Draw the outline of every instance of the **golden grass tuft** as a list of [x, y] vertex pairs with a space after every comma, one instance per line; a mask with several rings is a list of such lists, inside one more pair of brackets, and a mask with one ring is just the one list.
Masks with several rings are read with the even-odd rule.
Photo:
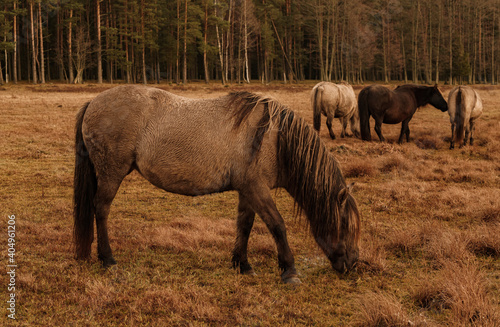
[[373, 242], [363, 242], [360, 249], [360, 255], [359, 262], [357, 265], [357, 269], [359, 272], [382, 273], [387, 271], [389, 264], [387, 260], [387, 252], [380, 244], [376, 244], [372, 241]]
[[359, 313], [355, 323], [356, 326], [370, 327], [391, 326], [397, 327], [402, 326], [428, 326], [425, 319], [420, 317], [416, 318], [411, 318], [401, 302], [394, 296], [390, 294], [379, 292], [368, 292], [358, 296], [356, 303]]
[[500, 256], [500, 223], [493, 224], [483, 224], [478, 227], [474, 230], [467, 232], [467, 249], [473, 253], [477, 255], [489, 256], [499, 258]]
[[377, 173], [377, 169], [374, 167], [372, 163], [368, 162], [365, 160], [357, 160], [359, 161], [351, 162], [344, 166], [342, 170], [345, 177], [348, 178], [365, 177], [369, 177], [373, 176]]
[[431, 280], [423, 278], [419, 288], [415, 290], [412, 297], [417, 304], [428, 309], [433, 309], [442, 310], [447, 309], [452, 312], [451, 322], [455, 325], [463, 326], [467, 325], [482, 326], [495, 326], [500, 324], [500, 317], [496, 309], [488, 290], [484, 273], [479, 269], [474, 261], [459, 263], [449, 261], [444, 263], [443, 267], [439, 272], [437, 276]]
[[384, 158], [380, 170], [381, 172], [388, 173], [395, 171], [396, 172], [403, 172], [408, 170], [412, 168], [412, 163], [400, 153], [394, 153]]
[[80, 299], [80, 303], [85, 307], [89, 308], [93, 313], [97, 313], [101, 312], [111, 305], [115, 304], [118, 299], [118, 295], [115, 288], [112, 284], [110, 280], [106, 279], [98, 278], [100, 279], [92, 279], [88, 280], [85, 284], [85, 292], [81, 295]]
[[175, 220], [165, 226], [156, 227], [152, 232], [151, 242], [150, 243], [152, 248], [163, 248], [168, 251], [176, 253], [189, 252], [195, 252], [203, 250], [208, 251], [215, 249], [223, 250], [231, 247], [233, 238], [228, 236], [234, 234], [234, 220], [223, 219], [217, 222], [211, 222], [201, 217], [191, 216], [186, 216], [180, 219]]

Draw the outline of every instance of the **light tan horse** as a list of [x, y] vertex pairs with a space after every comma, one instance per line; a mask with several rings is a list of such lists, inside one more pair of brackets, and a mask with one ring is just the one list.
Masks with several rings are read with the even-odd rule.
[[158, 89], [141, 86], [120, 86], [104, 92], [83, 107], [77, 115], [75, 145], [76, 149], [74, 187], [74, 237], [77, 259], [89, 259], [96, 218], [98, 256], [105, 267], [116, 263], [108, 241], [107, 220], [111, 204], [123, 179], [135, 169], [152, 184], [169, 192], [193, 196], [233, 190], [239, 193], [236, 241], [232, 258], [233, 266], [245, 274], [254, 273], [247, 259], [247, 245], [256, 212], [265, 222], [277, 245], [279, 266], [282, 272], [282, 280], [287, 283], [299, 283], [292, 253], [288, 244], [284, 222], [271, 197], [271, 188], [284, 187], [304, 212], [314, 238], [330, 261], [333, 268], [341, 273], [349, 269], [356, 263], [359, 253], [360, 218], [356, 202], [350, 193], [337, 162], [314, 131], [305, 121], [274, 100], [245, 92], [235, 93], [215, 99], [188, 99]]
[[335, 140], [335, 135], [332, 128], [332, 122], [334, 118], [338, 118], [342, 126], [341, 137], [349, 136], [346, 131], [348, 121], [350, 121], [350, 127], [355, 137], [360, 137], [359, 124], [359, 114], [357, 108], [357, 98], [351, 85], [347, 83], [337, 84], [326, 82], [321, 82], [316, 84], [311, 93], [311, 102], [313, 109], [314, 128], [319, 132], [321, 123], [321, 113], [327, 117], [326, 123], [329, 130], [330, 137]]
[[470, 133], [470, 145], [473, 145], [473, 132], [475, 129], [475, 120], [480, 117], [483, 111], [482, 101], [477, 91], [468, 86], [458, 86], [451, 90], [448, 97], [448, 111], [450, 118], [452, 135], [450, 142], [450, 149], [454, 148], [455, 143], [458, 143], [460, 147], [466, 146]]

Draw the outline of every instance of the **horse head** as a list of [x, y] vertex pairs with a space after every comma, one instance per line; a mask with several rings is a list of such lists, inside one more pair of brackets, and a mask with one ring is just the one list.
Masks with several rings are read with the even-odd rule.
[[432, 86], [430, 93], [428, 102], [436, 108], [442, 110], [440, 111], [444, 112], [448, 110], [448, 105], [442, 94], [438, 88], [437, 83], [433, 88]]
[[339, 230], [337, 235], [329, 235], [325, 237], [316, 237], [317, 242], [330, 261], [333, 269], [340, 273], [345, 273], [352, 269], [356, 263], [359, 257], [360, 216], [356, 202], [349, 192], [353, 184], [350, 184], [341, 190], [338, 195]]

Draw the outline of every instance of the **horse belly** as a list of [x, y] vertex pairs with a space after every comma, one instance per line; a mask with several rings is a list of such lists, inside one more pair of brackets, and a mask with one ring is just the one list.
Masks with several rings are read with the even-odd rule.
[[195, 196], [214, 193], [231, 190], [231, 176], [229, 167], [215, 165], [210, 163], [210, 159], [198, 157], [199, 162], [196, 163], [191, 160], [187, 160], [168, 158], [156, 160], [154, 165], [149, 162], [137, 161], [137, 167], [140, 173], [149, 181], [154, 185], [166, 191], [179, 194]]
[[401, 122], [411, 115], [404, 112], [401, 112], [397, 110], [390, 108], [392, 109], [387, 110], [384, 116], [383, 123], [388, 124], [397, 124]]
[[[170, 192], [188, 195], [199, 195], [219, 192], [231, 189], [231, 159], [223, 140], [219, 138], [215, 139], [199, 133], [187, 134], [183, 132], [176, 133], [175, 129], [170, 128], [170, 134], [151, 140], [145, 140], [138, 148], [136, 162], [138, 169], [143, 176], [156, 186]], [[147, 149], [155, 149], [150, 151]]]

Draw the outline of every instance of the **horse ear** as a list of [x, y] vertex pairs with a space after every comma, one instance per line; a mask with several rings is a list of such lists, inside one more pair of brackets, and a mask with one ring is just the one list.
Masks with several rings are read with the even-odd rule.
[[434, 87], [435, 90], [438, 90], [438, 84], [435, 84]]
[[352, 182], [340, 191], [338, 195], [338, 201], [341, 206], [343, 206], [345, 203], [354, 185], [354, 182]]

